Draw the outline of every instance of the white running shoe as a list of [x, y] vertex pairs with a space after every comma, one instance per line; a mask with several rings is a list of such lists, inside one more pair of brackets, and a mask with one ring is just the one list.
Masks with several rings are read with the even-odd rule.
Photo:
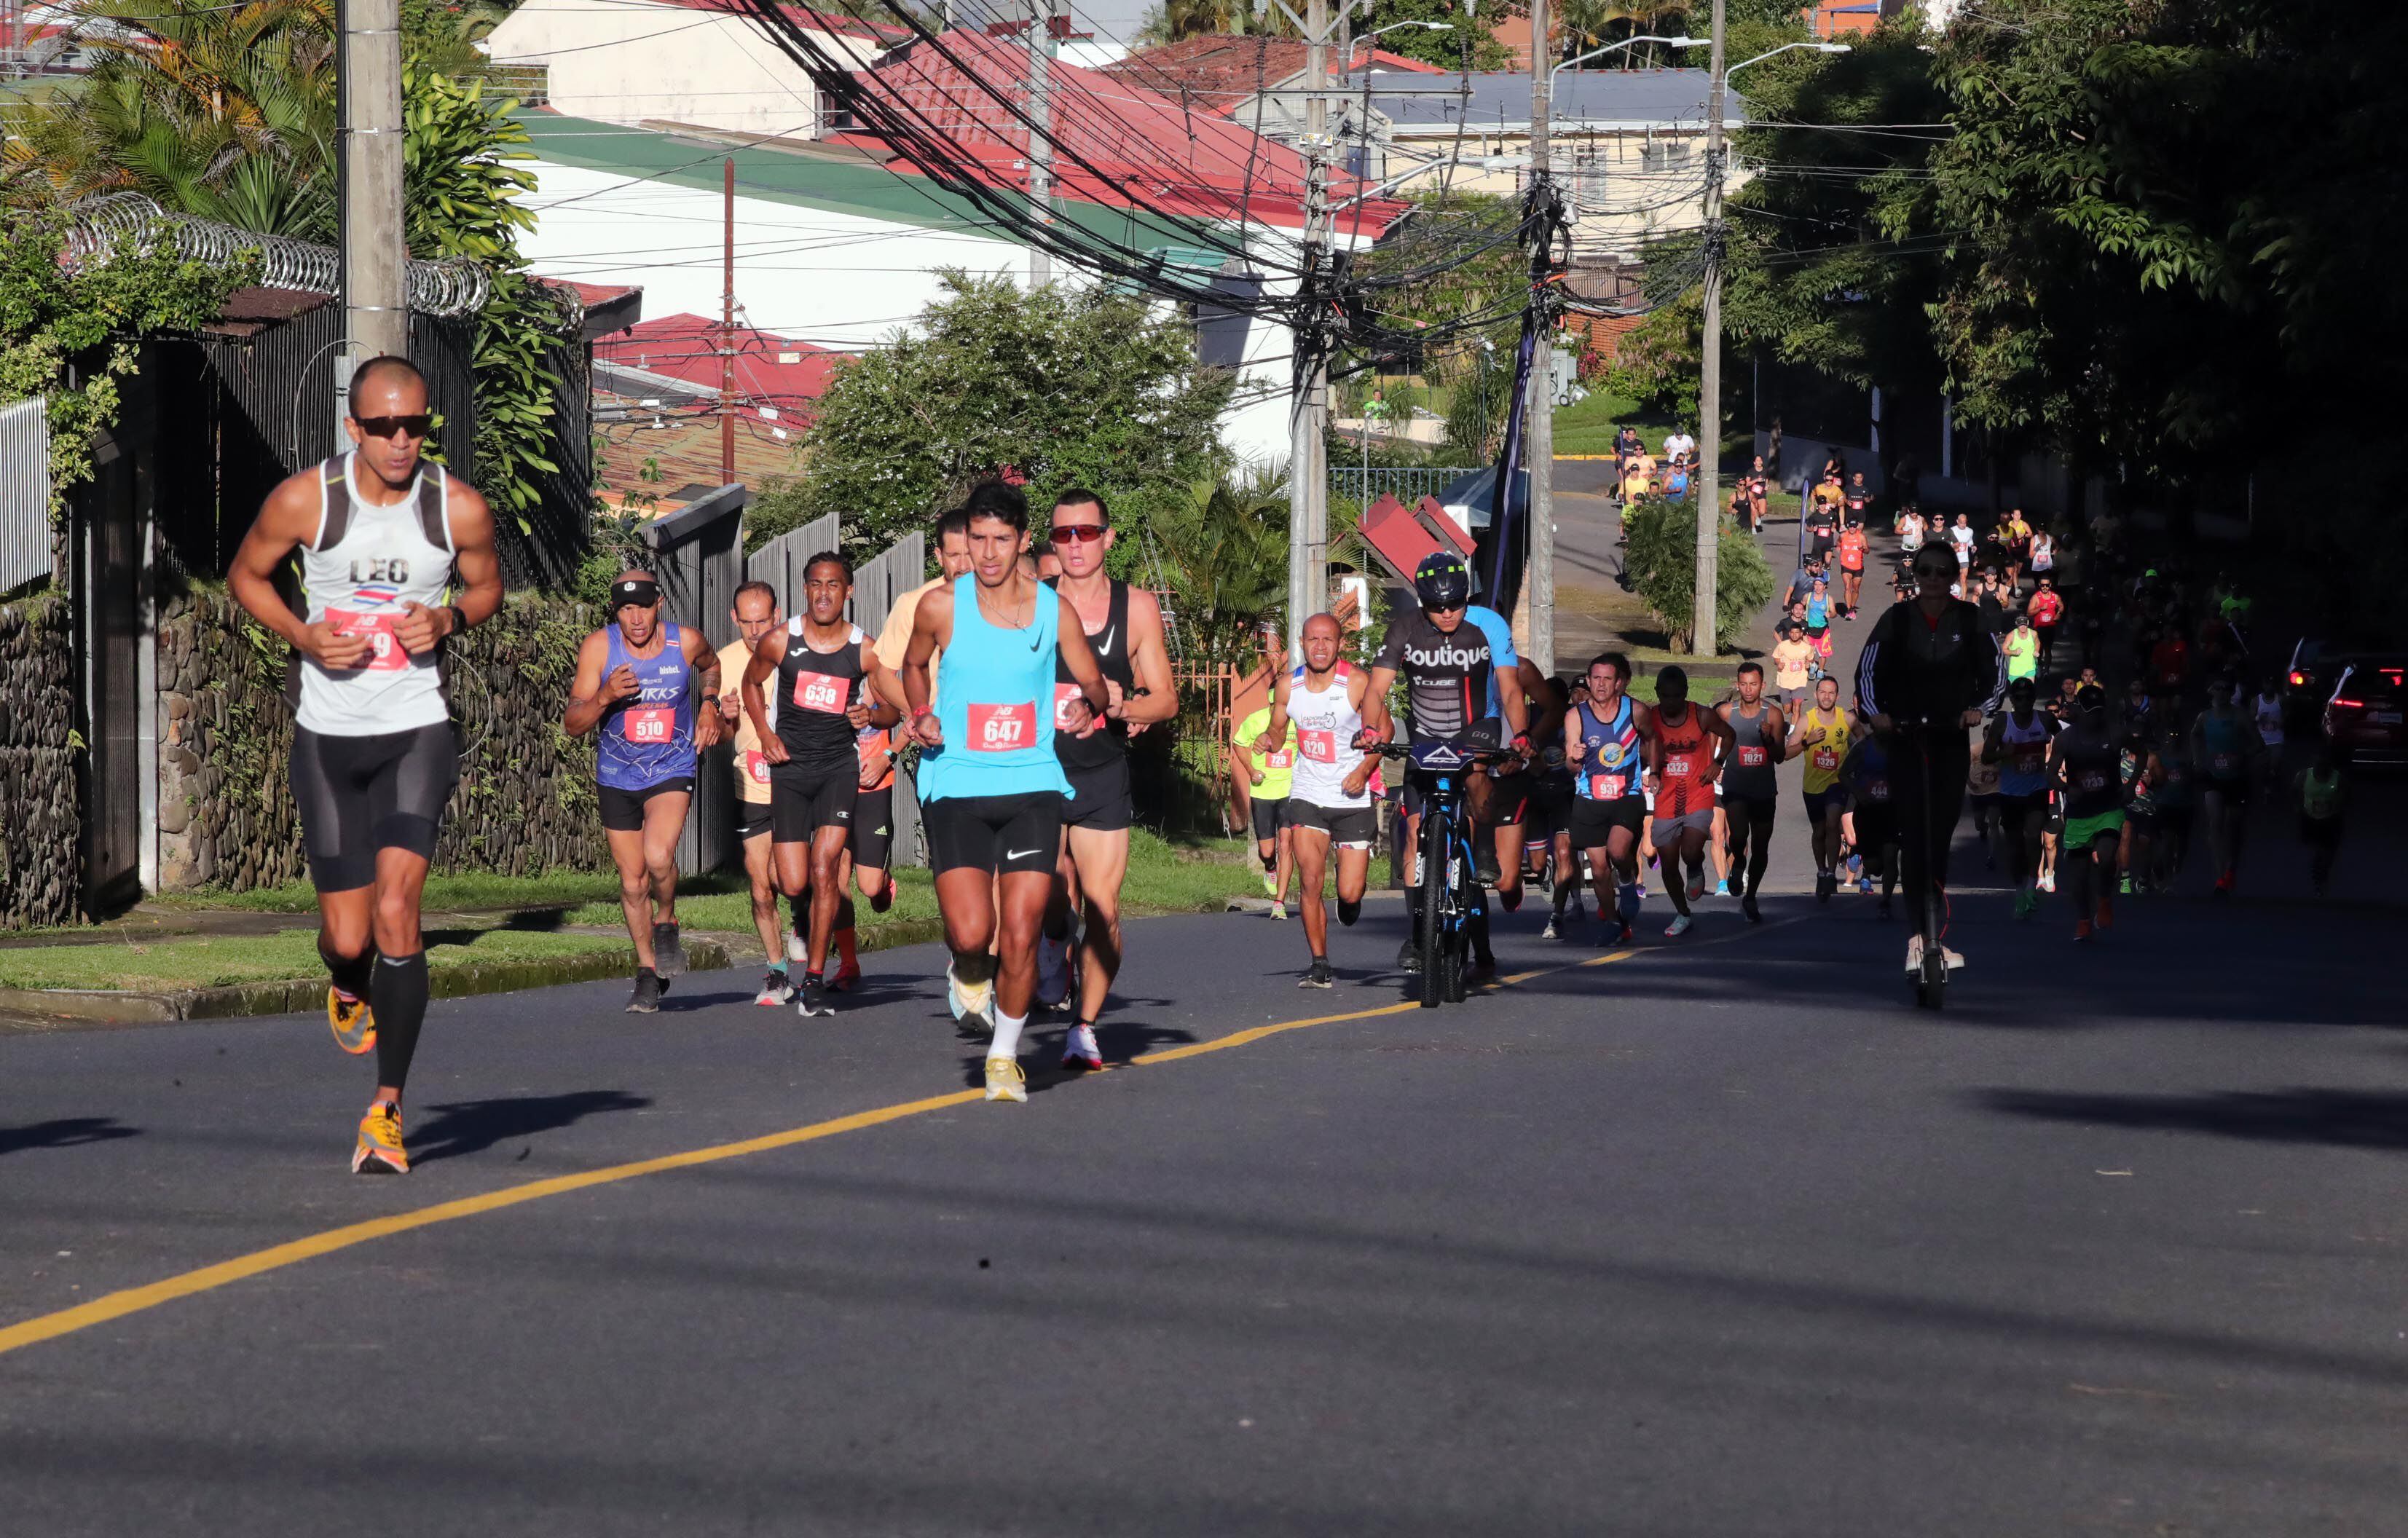
[[1965, 963], [1965, 957], [1943, 945], [1942, 947], [1945, 967], [1950, 970], [1963, 969]]
[[765, 972], [763, 985], [754, 1001], [757, 1006], [781, 1006], [793, 1001], [796, 992], [787, 971], [782, 968], [773, 968]]
[[985, 1062], [985, 1100], [989, 1102], [1003, 1101], [1025, 1104], [1027, 1097], [1024, 1074], [1016, 1060], [1010, 1058], [988, 1058]]
[[2042, 875], [2038, 878], [2037, 887], [2039, 890], [2053, 894], [2057, 890], [2054, 871]]
[[1541, 936], [1542, 940], [1554, 940], [1558, 938], [1557, 924], [1556, 918], [1552, 912], [1545, 924]]
[[1066, 1033], [1062, 1066], [1101, 1071], [1104, 1065], [1092, 1025], [1075, 1025]]
[[1065, 943], [1040, 933], [1039, 940], [1036, 998], [1039, 1003], [1049, 1007], [1060, 1006], [1067, 1000], [1070, 986], [1070, 975], [1067, 962], [1068, 947]]
[[1681, 914], [1675, 917], [1665, 932], [1667, 937], [1679, 937], [1688, 933], [1693, 926], [1692, 915]]
[[787, 958], [790, 963], [802, 963], [807, 961], [808, 956], [807, 946], [804, 937], [799, 934], [789, 933], [786, 937], [785, 946]]
[[1922, 935], [1916, 934], [1908, 938], [1904, 971], [1911, 975], [1920, 974], [1923, 966], [1924, 943]]

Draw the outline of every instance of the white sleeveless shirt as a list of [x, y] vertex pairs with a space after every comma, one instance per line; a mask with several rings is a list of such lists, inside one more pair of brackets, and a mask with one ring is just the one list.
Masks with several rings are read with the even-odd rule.
[[1352, 746], [1363, 724], [1361, 715], [1350, 701], [1351, 666], [1341, 660], [1334, 669], [1328, 685], [1317, 691], [1307, 689], [1305, 669], [1300, 665], [1292, 671], [1288, 713], [1297, 733], [1297, 753], [1290, 796], [1296, 800], [1328, 810], [1369, 806], [1369, 791], [1351, 796], [1343, 792], [1342, 782], [1361, 760], [1362, 752]]
[[296, 723], [318, 734], [349, 737], [386, 734], [442, 723], [450, 715], [435, 651], [410, 656], [392, 631], [410, 601], [434, 608], [443, 603], [452, 577], [453, 550], [446, 512], [447, 476], [440, 466], [423, 461], [405, 498], [388, 506], [370, 505], [359, 493], [352, 453], [320, 465], [321, 512], [318, 532], [300, 552], [309, 623], [329, 622], [344, 634], [366, 635], [375, 649], [364, 667], [331, 671], [311, 658], [301, 659]]

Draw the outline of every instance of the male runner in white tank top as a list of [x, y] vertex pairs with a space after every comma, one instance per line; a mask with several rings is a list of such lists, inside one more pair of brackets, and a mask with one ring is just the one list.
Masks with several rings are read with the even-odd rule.
[[[378, 1086], [354, 1146], [353, 1173], [407, 1173], [399, 1104], [428, 1003], [428, 977], [420, 929], [421, 896], [443, 811], [458, 777], [458, 751], [436, 655], [441, 639], [493, 616], [504, 598], [492, 519], [485, 498], [421, 458], [432, 424], [424, 378], [408, 360], [382, 356], [361, 365], [351, 380], [346, 428], [353, 452], [288, 477], [271, 492], [234, 559], [228, 585], [251, 615], [299, 651], [299, 694], [290, 775], [321, 912], [320, 949], [331, 971], [328, 1017], [338, 1045], [355, 1054], [377, 1052]], [[308, 604], [306, 618], [294, 612], [276, 587], [276, 574], [298, 549]]]
[[1303, 664], [1277, 678], [1268, 723], [1255, 745], [1283, 743], [1293, 721], [1298, 753], [1287, 810], [1298, 876], [1299, 911], [1312, 957], [1309, 972], [1297, 986], [1326, 989], [1334, 985], [1327, 955], [1327, 916], [1323, 891], [1330, 847], [1338, 848], [1338, 893], [1340, 922], [1351, 927], [1359, 915], [1377, 824], [1367, 786], [1380, 755], [1353, 746], [1361, 729], [1370, 674], [1340, 661], [1340, 629], [1333, 616], [1324, 613], [1308, 618], [1300, 634]]

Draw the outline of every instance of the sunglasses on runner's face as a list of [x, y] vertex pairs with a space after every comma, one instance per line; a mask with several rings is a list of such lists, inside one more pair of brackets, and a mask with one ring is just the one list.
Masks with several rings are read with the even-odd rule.
[[413, 439], [424, 439], [432, 430], [432, 415], [423, 414], [374, 417], [355, 420], [364, 435], [372, 439], [389, 439], [398, 434]]
[[1052, 543], [1059, 544], [1088, 543], [1101, 540], [1108, 531], [1101, 525], [1056, 525], [1052, 528], [1049, 537]]

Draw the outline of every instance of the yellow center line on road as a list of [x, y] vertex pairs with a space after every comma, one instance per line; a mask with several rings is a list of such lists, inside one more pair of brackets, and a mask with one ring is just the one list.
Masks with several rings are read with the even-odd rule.
[[[333, 1229], [103, 1297], [0, 1329], [1, 1355], [381, 1238], [606, 1185], [771, 1151], [982, 1101], [983, 1089], [968, 1089], [864, 1111], [761, 1136], [527, 1183]], [[1246, 1046], [1289, 1032], [1418, 1010], [1418, 1003], [1408, 1003], [1254, 1027], [1207, 1041], [1133, 1057], [1128, 1066], [1153, 1066]], [[1508, 987], [1558, 973], [1617, 962], [1640, 953], [1627, 949], [1498, 979]]]

